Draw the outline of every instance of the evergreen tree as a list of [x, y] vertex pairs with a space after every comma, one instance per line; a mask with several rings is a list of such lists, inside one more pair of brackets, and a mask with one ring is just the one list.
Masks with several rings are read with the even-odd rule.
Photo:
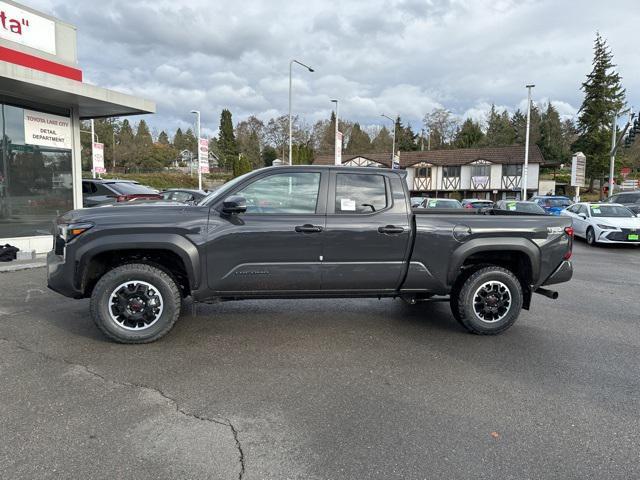
[[389, 131], [386, 127], [382, 127], [378, 133], [372, 141], [372, 153], [387, 153], [391, 154], [392, 148], [392, 137]]
[[136, 154], [135, 150], [134, 133], [128, 119], [125, 119], [120, 126], [118, 137], [117, 156], [117, 164], [122, 166], [127, 170], [131, 168], [135, 163]]
[[180, 152], [185, 149], [185, 146], [184, 135], [181, 129], [182, 128], [178, 128], [174, 136], [173, 141], [173, 145], [175, 149], [179, 152]]
[[252, 171], [252, 166], [248, 159], [242, 154], [238, 154], [236, 158], [233, 159], [227, 158], [227, 161], [231, 163], [232, 167], [232, 170], [234, 178], [242, 175], [251, 171]]
[[263, 143], [264, 129], [264, 125], [262, 121], [251, 115], [247, 120], [238, 123], [235, 131], [236, 139], [239, 150], [249, 161], [253, 168], [259, 168], [262, 164], [261, 151]]
[[278, 154], [275, 148], [269, 145], [264, 147], [261, 155], [263, 164], [265, 166], [272, 166], [274, 160], [278, 159]]
[[[518, 108], [510, 120], [514, 133], [513, 131], [514, 138], [513, 143], [520, 145], [526, 145], [526, 129], [527, 123], [526, 116], [526, 112], [521, 112]], [[541, 119], [541, 115], [539, 110], [535, 103], [532, 102], [530, 113], [530, 145], [538, 144], [540, 140], [541, 130], [540, 131]]]
[[613, 55], [605, 40], [597, 32], [594, 47], [593, 69], [587, 76], [581, 87], [585, 95], [582, 105], [579, 111], [578, 125], [579, 137], [573, 147], [575, 151], [582, 151], [587, 157], [586, 170], [587, 177], [591, 179], [590, 188], [594, 179], [599, 178], [603, 180], [608, 168], [608, 159], [611, 146], [611, 125], [613, 120], [625, 106], [625, 91], [621, 84], [621, 76], [614, 70]]
[[471, 148], [479, 146], [484, 138], [484, 134], [479, 123], [474, 121], [470, 118], [467, 118], [460, 129], [457, 133], [455, 139], [455, 146], [458, 148]]
[[418, 149], [418, 146], [416, 142], [417, 136], [413, 131], [409, 124], [405, 127], [402, 123], [400, 116], [398, 116], [396, 120], [395, 126], [396, 130], [396, 152], [405, 151], [414, 151]]
[[170, 144], [169, 139], [167, 134], [164, 130], [160, 132], [157, 143], [163, 145], [168, 145]]
[[237, 168], [235, 164], [238, 157], [239, 151], [234, 132], [232, 117], [231, 112], [227, 109], [223, 109], [221, 113], [218, 140], [217, 142], [220, 155], [220, 167], [225, 168], [234, 168], [234, 175]]
[[371, 140], [368, 134], [361, 129], [359, 123], [355, 123], [352, 129], [346, 146], [345, 153], [350, 154], [363, 154], [370, 153], [372, 146]]
[[508, 112], [505, 109], [501, 114], [497, 112], [495, 105], [492, 105], [487, 119], [487, 129], [484, 140], [484, 146], [505, 146], [512, 145], [515, 140], [515, 132], [511, 124]]
[[149, 147], [152, 145], [153, 141], [150, 131], [147, 124], [144, 120], [141, 120], [138, 125], [135, 137], [135, 142], [137, 146], [142, 146]]
[[546, 161], [560, 164], [568, 161], [570, 152], [565, 147], [563, 140], [563, 130], [561, 121], [558, 112], [550, 102], [541, 117], [540, 128], [540, 138], [537, 143]]

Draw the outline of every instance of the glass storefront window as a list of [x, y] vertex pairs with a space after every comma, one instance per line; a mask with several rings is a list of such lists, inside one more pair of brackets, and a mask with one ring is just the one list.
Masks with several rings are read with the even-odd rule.
[[50, 234], [53, 218], [73, 208], [72, 179], [72, 154], [71, 150], [53, 148], [24, 144], [24, 109], [0, 103], [0, 126], [2, 133], [0, 145], [0, 238], [45, 235]]

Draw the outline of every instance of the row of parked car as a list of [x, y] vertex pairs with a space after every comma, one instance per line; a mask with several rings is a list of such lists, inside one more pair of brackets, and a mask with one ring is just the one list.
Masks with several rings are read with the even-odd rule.
[[572, 217], [575, 235], [584, 238], [589, 245], [594, 245], [600, 243], [620, 243], [640, 245], [640, 191], [616, 193], [605, 202], [583, 202], [573, 203], [568, 197], [558, 196], [533, 196], [528, 201], [510, 200], [501, 200], [495, 203], [488, 200], [470, 199], [457, 200], [449, 199], [412, 197], [412, 206], [416, 208], [460, 208], [483, 209], [484, 213], [495, 214], [505, 211], [521, 212], [525, 214], [558, 215]]
[[206, 196], [207, 192], [195, 189], [169, 189], [162, 191], [155, 190], [136, 181], [129, 180], [109, 179], [83, 179], [82, 183], [83, 199], [83, 205], [86, 207], [92, 207], [134, 201], [156, 201], [161, 200], [185, 203], [196, 202]]

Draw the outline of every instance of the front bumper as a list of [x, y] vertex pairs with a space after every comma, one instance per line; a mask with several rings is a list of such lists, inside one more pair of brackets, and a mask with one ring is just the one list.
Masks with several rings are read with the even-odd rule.
[[73, 298], [83, 298], [83, 292], [75, 287], [74, 283], [75, 273], [73, 264], [66, 263], [64, 256], [56, 254], [53, 250], [47, 254], [47, 284], [50, 289], [65, 296]]
[[600, 243], [633, 244], [640, 244], [640, 236], [639, 240], [628, 240], [628, 236], [633, 234], [640, 235], [640, 231], [634, 229], [604, 230], [598, 228], [597, 241]]
[[571, 280], [573, 273], [573, 269], [572, 264], [569, 260], [565, 260], [555, 270], [542, 284], [544, 286], [567, 282], [567, 281]]

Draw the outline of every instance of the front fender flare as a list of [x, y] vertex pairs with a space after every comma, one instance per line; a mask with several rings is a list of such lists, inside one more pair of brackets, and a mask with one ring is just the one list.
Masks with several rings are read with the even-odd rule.
[[95, 256], [103, 252], [123, 250], [168, 250], [178, 255], [184, 263], [190, 285], [193, 290], [199, 288], [201, 275], [200, 256], [197, 247], [186, 238], [177, 234], [163, 233], [156, 239], [150, 238], [150, 234], [136, 234], [108, 235], [90, 240], [79, 247], [76, 252], [76, 257], [78, 261], [76, 269], [76, 280], [80, 282], [87, 267]]

